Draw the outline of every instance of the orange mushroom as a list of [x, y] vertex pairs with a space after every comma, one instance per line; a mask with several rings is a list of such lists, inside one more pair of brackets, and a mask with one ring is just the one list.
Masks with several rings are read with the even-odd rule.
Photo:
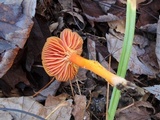
[[83, 68], [87, 69], [102, 77], [103, 78], [113, 86], [121, 85], [126, 86], [128, 82], [128, 81], [123, 78], [116, 75], [107, 70], [99, 63], [97, 61], [91, 60], [86, 59], [80, 56], [82, 52], [82, 48], [83, 42], [82, 38], [75, 32], [73, 32], [69, 29], [65, 29], [61, 32], [60, 37], [61, 38], [55, 37], [49, 37], [46, 42], [43, 48], [42, 53], [42, 63], [46, 72], [49, 74], [47, 75], [54, 76], [57, 80], [62, 81], [66, 81], [71, 80], [74, 78], [78, 71], [79, 66]]

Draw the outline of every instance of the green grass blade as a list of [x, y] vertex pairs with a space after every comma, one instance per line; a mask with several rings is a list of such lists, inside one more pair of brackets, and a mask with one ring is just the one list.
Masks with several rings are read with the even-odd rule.
[[[124, 41], [121, 55], [119, 64], [117, 74], [118, 75], [122, 77], [125, 77], [128, 65], [130, 55], [132, 47], [133, 40], [135, 27], [136, 13], [136, 0], [127, 0], [127, 8], [126, 21], [126, 25]], [[112, 95], [109, 107], [108, 113], [108, 117], [105, 118], [109, 120], [113, 120], [115, 115], [116, 111], [119, 101], [121, 94], [120, 96], [120, 91], [114, 87], [112, 94]]]

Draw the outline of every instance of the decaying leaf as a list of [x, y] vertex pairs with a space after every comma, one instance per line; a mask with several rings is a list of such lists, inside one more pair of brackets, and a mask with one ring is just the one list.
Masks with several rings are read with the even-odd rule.
[[[39, 119], [37, 118], [38, 116], [40, 120], [44, 120], [47, 116], [49, 118], [46, 120], [70, 120], [71, 114], [71, 110], [72, 110], [71, 106], [72, 104], [72, 100], [67, 100], [66, 102], [66, 96], [64, 95], [60, 95], [62, 96], [53, 97], [55, 96], [48, 96], [45, 106], [35, 101], [33, 98], [29, 97], [22, 97], [4, 98], [0, 98], [1, 106], [0, 105], [0, 110], [4, 110], [8, 112], [5, 113], [9, 113], [14, 119], [15, 120], [35, 120]], [[3, 114], [1, 117], [1, 118], [6, 117], [9, 115], [7, 114]], [[35, 115], [35, 117], [28, 114], [27, 113], [30, 113]], [[12, 111], [7, 109], [13, 109]], [[18, 110], [19, 112], [15, 111]], [[23, 112], [24, 110], [26, 113]], [[0, 113], [1, 115], [1, 111]], [[17, 110], [14, 110], [15, 109]]]
[[125, 30], [125, 19], [120, 20], [112, 21], [108, 22], [108, 26], [109, 25], [111, 29], [115, 29], [116, 31], [121, 33], [124, 34]]
[[160, 119], [160, 113], [158, 113], [155, 115], [156, 119]]
[[160, 85], [153, 85], [155, 86], [145, 87], [143, 88], [145, 89], [154, 95], [155, 95], [155, 96], [159, 101], [160, 99]]
[[35, 99], [39, 101], [42, 101], [46, 99], [48, 95], [50, 95], [54, 96], [56, 93], [61, 83], [62, 82], [60, 82], [56, 80], [50, 84], [47, 88], [41, 91], [38, 95], [38, 97], [37, 95]]
[[149, 0], [149, 2], [145, 4], [146, 3], [142, 4], [139, 4], [139, 8], [140, 16], [139, 15], [136, 25], [139, 29], [141, 26], [144, 26], [148, 24], [152, 24], [157, 22], [159, 13], [158, 10], [159, 12], [160, 8], [159, 0]]
[[48, 108], [43, 110], [45, 111], [41, 111], [41, 114], [44, 114], [46, 116], [47, 114], [47, 116], [52, 112], [54, 113], [52, 114], [48, 117], [49, 119], [47, 120], [70, 120], [71, 116], [72, 109], [71, 104], [72, 106], [72, 100], [70, 99], [66, 101], [67, 96], [66, 94], [62, 94], [58, 96], [53, 96], [49, 95], [47, 99], [46, 98], [45, 106]]
[[155, 51], [157, 58], [157, 60], [160, 68], [160, 15], [159, 18], [157, 28], [157, 32], [156, 45]]
[[0, 53], [0, 59], [1, 57], [0, 64], [0, 78], [5, 74], [12, 65], [13, 62], [20, 48], [23, 48], [24, 44], [25, 44], [31, 30], [33, 23], [32, 18], [34, 15], [35, 14], [36, 0], [26, 0], [16, 1], [18, 0], [10, 1], [5, 1], [1, 0], [0, 3], [0, 10], [1, 14], [0, 21], [0, 38], [4, 38], [2, 39], [7, 42], [4, 43], [6, 45], [5, 43], [9, 43], [12, 47], [8, 48], [3, 48], [3, 43], [1, 42], [0, 46], [1, 50], [4, 53]]
[[[102, 10], [100, 6], [94, 1], [87, 1], [79, 0], [79, 2], [82, 8], [84, 15], [85, 15], [92, 25], [93, 27], [94, 25], [93, 21], [94, 22], [106, 22], [116, 20], [120, 19], [118, 17], [110, 13], [109, 13], [106, 15]], [[93, 13], [93, 9], [94, 7], [94, 11]]]
[[[149, 62], [153, 62], [152, 60], [148, 60], [152, 58], [148, 57], [147, 62], [145, 62], [141, 60], [139, 60], [141, 55], [142, 56], [145, 55], [146, 50], [147, 46], [146, 47], [147, 43], [147, 38], [145, 38], [141, 36], [135, 36], [134, 41], [134, 45], [133, 45], [131, 54], [128, 67], [129, 70], [136, 74], [144, 74], [152, 76], [156, 76], [155, 75], [158, 71], [158, 70], [154, 68], [156, 67], [151, 65], [153, 64]], [[120, 59], [121, 51], [123, 43], [123, 36], [114, 36], [110, 34], [106, 34], [108, 49], [109, 51], [118, 62]], [[120, 39], [117, 38], [122, 38]], [[153, 49], [152, 52], [154, 51]]]
[[157, 23], [152, 23], [154, 24], [148, 24], [144, 26], [141, 26], [140, 29], [147, 32], [152, 33], [156, 33], [157, 31]]
[[74, 100], [75, 103], [72, 114], [74, 115], [75, 120], [83, 120], [85, 118], [84, 114], [85, 116], [86, 106], [86, 97], [81, 95], [75, 95]]
[[27, 78], [26, 79], [26, 74], [22, 69], [20, 66], [12, 66], [14, 67], [10, 67], [12, 68], [8, 71], [7, 72], [2, 78], [6, 81], [5, 82], [13, 88], [16, 87], [14, 86], [20, 82], [22, 82], [26, 84], [26, 85], [30, 85], [30, 84]]
[[80, 22], [84, 24], [84, 20], [82, 16], [80, 15], [82, 14], [77, 13], [80, 11], [75, 5], [72, 0], [66, 0], [68, 1], [62, 0], [58, 0], [61, 5], [63, 8], [63, 10], [62, 11], [67, 13], [73, 16], [74, 17], [76, 17]]
[[[4, 119], [9, 120], [13, 120], [13, 118], [11, 114], [7, 111], [0, 111], [0, 117], [1, 115], [0, 120], [6, 120]], [[1, 108], [5, 107], [1, 105], [0, 105]]]
[[87, 42], [87, 46], [89, 53], [89, 59], [96, 60], [96, 51], [95, 42], [89, 38], [88, 38]]
[[116, 3], [116, 0], [99, 0], [101, 1], [97, 1], [97, 2], [104, 12], [107, 13], [108, 11], [112, 6], [113, 5]]
[[155, 112], [155, 110], [153, 106], [148, 102], [140, 101], [136, 102], [135, 101], [134, 105], [131, 105], [133, 106], [127, 108], [123, 110], [120, 110], [116, 116], [116, 120], [147, 120], [151, 119], [151, 118], [150, 114]]
[[[35, 99], [28, 97], [19, 97], [19, 98], [14, 97], [12, 98], [0, 98], [1, 106], [2, 104], [3, 108], [16, 109], [24, 111], [38, 115], [43, 116], [39, 114], [41, 109], [43, 109], [43, 105], [42, 105], [37, 102], [33, 100]], [[21, 120], [19, 119], [27, 120], [31, 120], [29, 119], [36, 120], [38, 119], [34, 117], [26, 114], [24, 114], [20, 112], [12, 111], [8, 111], [12, 117], [16, 120]]]

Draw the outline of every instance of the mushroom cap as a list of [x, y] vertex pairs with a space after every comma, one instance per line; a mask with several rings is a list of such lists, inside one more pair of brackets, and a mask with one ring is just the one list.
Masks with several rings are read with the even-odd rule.
[[65, 29], [61, 32], [60, 37], [61, 38], [55, 37], [51, 37], [47, 38], [47, 40], [43, 48], [42, 53], [42, 63], [45, 70], [49, 76], [54, 76], [57, 80], [61, 81], [65, 81], [72, 80], [77, 73], [79, 67], [75, 64], [71, 62], [70, 62], [69, 58], [72, 53], [75, 53], [79, 55], [82, 53], [82, 49], [83, 41], [81, 37], [75, 32], [73, 32], [69, 29]]

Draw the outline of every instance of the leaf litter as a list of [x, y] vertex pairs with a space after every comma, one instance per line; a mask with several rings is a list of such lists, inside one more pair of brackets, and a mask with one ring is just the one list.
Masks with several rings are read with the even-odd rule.
[[[3, 15], [0, 18], [0, 26], [3, 26], [0, 33], [0, 74], [5, 82], [0, 83], [0, 85], [8, 86], [12, 87], [5, 90], [4, 87], [0, 87], [3, 95], [9, 98], [0, 98], [2, 107], [0, 108], [13, 108], [35, 114], [44, 118], [62, 120], [62, 119], [69, 120], [73, 118], [76, 120], [87, 119], [105, 119], [107, 88], [106, 82], [101, 78], [86, 70], [80, 69], [77, 76], [72, 82], [72, 88], [70, 87], [70, 83], [60, 83], [55, 81], [49, 85], [40, 92], [40, 91], [51, 79], [45, 72], [41, 64], [41, 51], [47, 37], [52, 36], [50, 35], [58, 36], [63, 29], [67, 27], [79, 33], [83, 37], [84, 43], [82, 56], [99, 61], [104, 66], [109, 69], [114, 73], [116, 73], [117, 68], [122, 46], [125, 29], [125, 22], [126, 2], [122, 0], [117, 1], [113, 0], [87, 1], [80, 0], [76, 1], [71, 0], [67, 1], [62, 0], [54, 1], [49, 0], [45, 1], [42, 0], [37, 2], [36, 11], [28, 11], [27, 10], [35, 8], [35, 4], [32, 4], [23, 0], [21, 2], [13, 1], [9, 4], [5, 1], [2, 0], [0, 7], [0, 11], [4, 11]], [[152, 94], [141, 97], [142, 102], [137, 98], [127, 97], [128, 93], [122, 93], [120, 105], [115, 120], [136, 119], [158, 119], [160, 111], [159, 100], [159, 91], [157, 91], [160, 83], [157, 75], [159, 72], [159, 36], [159, 21], [159, 8], [158, 0], [151, 1], [140, 0], [137, 4], [138, 8], [137, 15], [136, 32], [129, 64], [128, 69], [128, 76], [132, 76], [131, 81], [135, 82], [138, 86], [143, 87]], [[9, 119], [17, 119], [21, 118], [28, 119], [36, 119], [26, 113], [25, 114], [13, 111], [1, 111], [0, 115]], [[35, 98], [29, 97], [23, 97], [25, 94], [31, 96], [37, 92], [39, 93]], [[14, 92], [17, 91], [15, 96], [22, 96], [20, 97], [8, 97], [11, 96], [8, 92]], [[35, 18], [31, 19], [34, 15], [36, 13]], [[109, 59], [111, 59], [111, 63], [109, 63]], [[22, 13], [22, 8], [25, 12]], [[25, 16], [26, 13], [29, 16]], [[21, 52], [18, 53], [19, 49]]]

